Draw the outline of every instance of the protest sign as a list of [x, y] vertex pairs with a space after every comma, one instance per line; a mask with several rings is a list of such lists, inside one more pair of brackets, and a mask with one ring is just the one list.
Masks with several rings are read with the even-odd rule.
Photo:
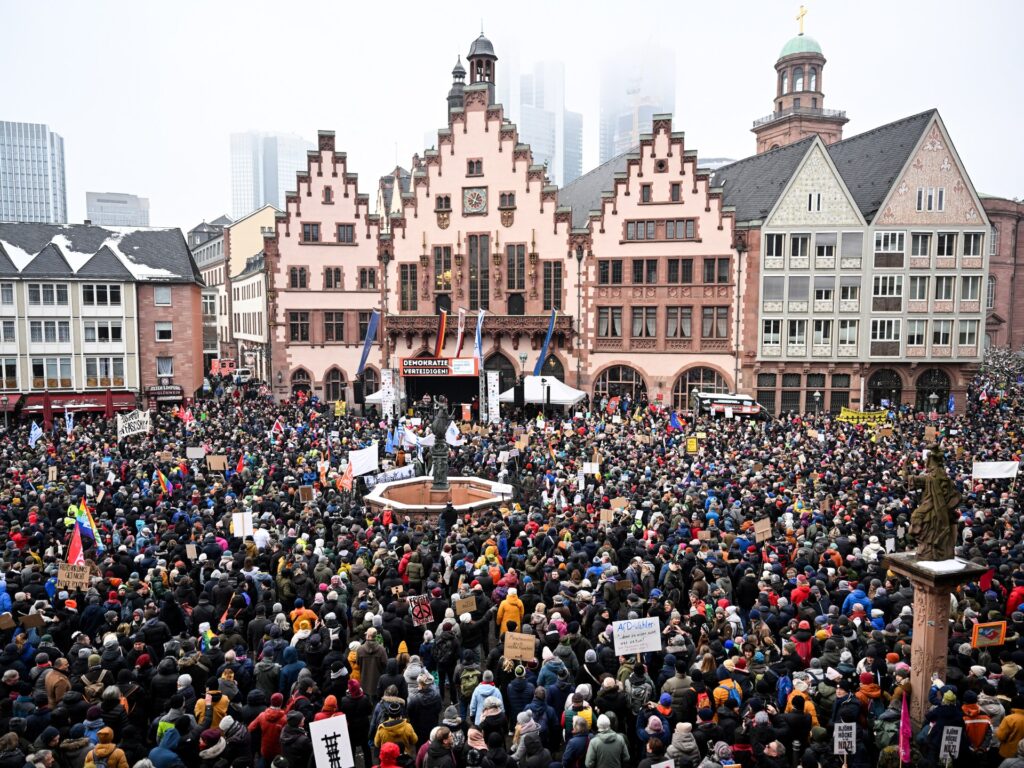
[[698, 541], [707, 541], [711, 540], [712, 536], [711, 531], [707, 530], [700, 530], [697, 535]]
[[696, 454], [699, 449], [699, 443], [697, 437], [688, 437], [686, 441], [686, 449], [687, 453], [692, 454]]
[[595, 462], [584, 462], [583, 464], [582, 471], [586, 474], [590, 475], [594, 475], [598, 474], [599, 470], [599, 465]]
[[346, 715], [337, 713], [330, 717], [308, 723], [313, 750], [313, 754], [316, 768], [354, 768], [354, 763]]
[[299, 486], [298, 493], [300, 501], [305, 502], [312, 502], [314, 497], [313, 487], [310, 485]]
[[926, 426], [925, 429], [924, 438], [925, 442], [931, 443], [935, 441], [937, 437], [938, 433], [936, 427], [932, 426]]
[[235, 537], [242, 538], [253, 535], [253, 516], [251, 511], [232, 513], [232, 530]]
[[162, 451], [159, 455], [159, 460], [162, 462], [172, 462], [174, 457], [172, 451]]
[[196, 545], [190, 543], [186, 545], [186, 555], [189, 560], [197, 560], [198, 554]]
[[411, 615], [414, 626], [423, 626], [433, 622], [433, 617], [428, 595], [417, 595], [406, 598], [410, 604]]
[[16, 625], [16, 624], [11, 613], [7, 612], [0, 615], [0, 630], [5, 630], [13, 629]]
[[973, 478], [979, 479], [1015, 478], [1019, 470], [1019, 463], [1014, 461], [975, 461], [973, 464]]
[[57, 482], [57, 466], [50, 466], [48, 469], [48, 482]]
[[392, 587], [391, 590], [392, 594], [396, 596], [400, 596], [404, 590], [404, 584], [399, 584]]
[[621, 592], [627, 592], [632, 591], [633, 585], [632, 581], [627, 578], [625, 579], [621, 579], [615, 582], [615, 587], [616, 591]]
[[996, 646], [1000, 646], [1004, 643], [1007, 631], [1007, 621], [999, 621], [997, 622], [981, 623], [975, 624], [972, 633], [972, 637], [971, 644], [973, 648]]
[[385, 482], [390, 482], [402, 479], [406, 479], [414, 477], [416, 472], [416, 468], [414, 464], [408, 464], [401, 467], [397, 467], [374, 475], [365, 475], [361, 478], [367, 489], [372, 489], [378, 484]]
[[504, 643], [503, 654], [506, 659], [514, 659], [524, 661], [530, 661], [536, 658], [535, 651], [535, 640], [534, 636], [516, 632], [507, 631], [504, 636]]
[[136, 410], [126, 414], [117, 414], [117, 432], [119, 441], [126, 437], [136, 434], [143, 433], [148, 433], [151, 429], [150, 412]]
[[606, 524], [612, 523], [614, 520], [614, 513], [612, 509], [600, 509], [599, 519], [601, 523]]
[[90, 571], [88, 566], [82, 565], [75, 565], [67, 563], [58, 563], [57, 589], [78, 590], [87, 591], [90, 586]]
[[612, 623], [615, 655], [626, 656], [647, 652], [658, 652], [662, 651], [662, 645], [660, 621], [658, 617], [648, 617], [640, 619], [617, 621]]
[[856, 753], [856, 733], [855, 735], [856, 723], [834, 723], [834, 753], [838, 755], [848, 755]]
[[227, 460], [225, 455], [208, 455], [206, 458], [209, 470], [214, 471], [219, 471], [224, 472], [227, 468]]
[[958, 757], [959, 753], [962, 731], [962, 727], [952, 726], [944, 726], [942, 733], [939, 756], [940, 761], [948, 758], [954, 760]]
[[205, 449], [201, 446], [193, 447], [191, 446], [186, 448], [186, 458], [190, 460], [201, 459], [205, 456]]
[[19, 620], [19, 623], [26, 629], [38, 628], [44, 626], [45, 621], [42, 615], [38, 613], [23, 615]]
[[467, 597], [460, 597], [455, 599], [453, 607], [456, 617], [460, 616], [465, 613], [472, 614], [476, 609], [476, 599], [475, 595], [470, 595]]
[[755, 539], [758, 543], [771, 539], [772, 524], [770, 518], [765, 518], [760, 520], [755, 521], [754, 525]]
[[360, 476], [372, 472], [377, 472], [379, 467], [378, 454], [378, 446], [377, 441], [373, 441], [369, 447], [349, 452], [349, 461], [353, 470], [353, 476]]
[[628, 499], [622, 496], [611, 499], [611, 507], [614, 509], [620, 509], [628, 507]]

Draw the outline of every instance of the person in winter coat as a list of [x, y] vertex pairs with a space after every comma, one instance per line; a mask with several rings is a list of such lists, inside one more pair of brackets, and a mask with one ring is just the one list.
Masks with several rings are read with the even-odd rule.
[[[339, 705], [340, 710], [346, 717], [350, 740], [353, 751], [358, 750], [362, 752], [367, 741], [367, 735], [370, 729], [370, 720], [373, 709], [369, 699], [363, 691], [359, 681], [350, 679], [348, 685], [348, 693], [344, 696]], [[364, 764], [371, 762], [364, 757]]]
[[398, 760], [401, 755], [401, 749], [396, 743], [388, 742], [383, 745], [380, 750], [380, 762], [378, 768], [398, 768]]
[[491, 734], [499, 734], [503, 740], [508, 731], [508, 721], [503, 710], [501, 698], [497, 696], [491, 696], [484, 700], [482, 718], [479, 725], [485, 739], [489, 743]]
[[227, 744], [218, 728], [210, 728], [202, 732], [200, 736], [199, 749], [200, 768], [221, 768], [230, 764], [224, 758], [224, 754], [227, 748]]
[[20, 747], [18, 735], [14, 733], [10, 732], [0, 737], [0, 768], [24, 768], [26, 760], [26, 756]]
[[494, 676], [492, 670], [484, 670], [481, 681], [474, 690], [469, 704], [468, 711], [469, 718], [478, 725], [482, 722], [484, 703], [487, 698], [496, 696], [500, 699], [501, 693], [494, 684]]
[[502, 637], [509, 627], [509, 622], [514, 623], [513, 631], [519, 631], [525, 612], [525, 608], [515, 587], [509, 587], [506, 598], [500, 603], [496, 616], [496, 621], [498, 636]]
[[307, 733], [301, 712], [293, 711], [288, 713], [285, 726], [281, 732], [280, 741], [281, 755], [287, 759], [289, 767], [305, 768], [311, 764], [313, 751], [311, 739]]
[[525, 666], [517, 665], [514, 672], [516, 677], [507, 686], [508, 716], [510, 721], [514, 720], [533, 700], [535, 685], [527, 678]]
[[379, 748], [386, 743], [397, 743], [407, 755], [414, 756], [417, 748], [417, 735], [408, 720], [401, 715], [402, 707], [398, 701], [388, 701], [385, 717], [378, 727], [374, 736], [374, 745]]
[[548, 768], [552, 762], [552, 757], [549, 749], [544, 746], [540, 740], [527, 740], [525, 756], [517, 761], [519, 768]]
[[287, 695], [290, 693], [292, 687], [297, 680], [299, 674], [306, 666], [305, 662], [299, 658], [298, 650], [293, 646], [289, 646], [284, 649], [282, 657], [284, 663], [280, 670], [277, 691]]
[[114, 742], [114, 731], [108, 726], [99, 731], [99, 742], [88, 754], [85, 761], [85, 768], [95, 768], [97, 761], [104, 761], [108, 768], [130, 768], [124, 752]]
[[178, 753], [181, 743], [181, 731], [176, 727], [170, 729], [164, 733], [157, 746], [150, 750], [148, 757], [155, 768], [184, 768], [184, 763]]
[[417, 680], [417, 689], [409, 696], [407, 706], [407, 714], [409, 722], [418, 737], [418, 747], [426, 743], [431, 729], [437, 725], [443, 708], [443, 702], [430, 674], [422, 673]]
[[430, 768], [458, 768], [458, 763], [451, 730], [443, 725], [436, 728], [427, 746], [426, 758]]
[[94, 746], [86, 735], [85, 728], [82, 723], [77, 723], [71, 727], [68, 737], [60, 743], [58, 750], [58, 762], [67, 768], [84, 768], [86, 758]]
[[388, 660], [388, 655], [381, 643], [377, 642], [377, 630], [371, 626], [366, 632], [366, 641], [361, 644], [356, 652], [357, 665], [360, 672], [359, 680], [363, 690], [372, 695], [376, 694], [378, 681]]
[[606, 715], [600, 715], [597, 720], [597, 735], [590, 741], [585, 758], [585, 768], [624, 768], [628, 763], [630, 758], [629, 751], [625, 738], [611, 729], [611, 719]]
[[[999, 763], [998, 768], [1024, 768], [1024, 741], [1021, 741], [1018, 745], [1015, 755], [1005, 759]], [[2, 755], [0, 755], [0, 759], [2, 759]]]
[[1000, 746], [999, 753], [1004, 759], [1017, 756], [1017, 748], [1024, 738], [1024, 697], [1018, 696], [1013, 699], [1012, 708], [1009, 714], [1004, 717], [995, 734]]
[[264, 760], [268, 762], [281, 753], [280, 746], [280, 735], [286, 724], [286, 715], [283, 709], [284, 700], [282, 694], [274, 693], [271, 698], [269, 708], [265, 710], [248, 725], [247, 729], [250, 734], [258, 733], [260, 737], [260, 754]]
[[693, 734], [693, 725], [688, 722], [678, 722], [673, 731], [670, 744], [666, 751], [667, 757], [677, 761], [681, 759], [690, 761], [695, 767], [700, 761], [701, 755], [697, 742]]
[[250, 765], [252, 759], [251, 740], [247, 728], [243, 723], [228, 715], [222, 719], [220, 728], [226, 747], [222, 757], [227, 763], [233, 764], [240, 760]]
[[221, 720], [227, 713], [230, 701], [218, 688], [219, 683], [216, 679], [208, 682], [208, 689], [205, 697], [197, 701], [195, 707], [195, 713], [196, 721], [202, 729], [219, 728]]
[[[385, 691], [390, 685], [394, 685], [398, 691], [398, 696], [404, 700], [408, 698], [409, 692], [405, 678], [403, 674], [399, 669], [398, 662], [396, 658], [389, 658], [386, 662], [385, 672], [378, 678], [376, 689], [376, 699], [379, 700], [383, 697]], [[366, 685], [364, 681], [364, 690]]]

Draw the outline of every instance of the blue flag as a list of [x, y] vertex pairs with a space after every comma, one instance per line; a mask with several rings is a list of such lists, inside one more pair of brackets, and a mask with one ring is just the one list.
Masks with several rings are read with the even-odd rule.
[[30, 448], [34, 449], [36, 444], [43, 434], [43, 429], [33, 420], [30, 432], [29, 441]]
[[358, 376], [362, 375], [365, 368], [371, 347], [376, 338], [380, 315], [379, 310], [373, 310], [371, 317], [368, 324], [362, 353], [359, 365], [356, 374]]
[[669, 426], [673, 429], [682, 430], [683, 426], [679, 420], [676, 412], [672, 411], [670, 419]]
[[948, 398], [947, 407], [947, 411], [952, 414], [955, 410], [955, 400], [953, 394], [951, 393]]
[[537, 361], [532, 375], [537, 376], [541, 375], [542, 370], [548, 354], [549, 345], [554, 331], [556, 317], [557, 313], [555, 309], [552, 309], [547, 332]]
[[388, 432], [386, 441], [385, 452], [389, 454], [395, 453], [394, 436], [394, 430], [390, 429]]

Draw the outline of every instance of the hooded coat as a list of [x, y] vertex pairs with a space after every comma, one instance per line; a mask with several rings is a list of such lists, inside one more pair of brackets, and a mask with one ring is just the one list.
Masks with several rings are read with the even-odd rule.
[[99, 733], [99, 742], [89, 753], [86, 758], [85, 767], [89, 768], [95, 765], [94, 759], [98, 758], [106, 760], [108, 768], [130, 768], [124, 752], [114, 742], [114, 731], [109, 728], [102, 728]]

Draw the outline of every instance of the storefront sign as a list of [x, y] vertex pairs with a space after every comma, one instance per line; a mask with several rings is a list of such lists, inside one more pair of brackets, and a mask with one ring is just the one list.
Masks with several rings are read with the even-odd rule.
[[183, 387], [176, 385], [162, 385], [147, 388], [146, 393], [148, 397], [153, 398], [159, 401], [174, 401], [182, 399], [183, 395]]
[[478, 376], [478, 361], [474, 358], [402, 358], [400, 362], [401, 376]]

